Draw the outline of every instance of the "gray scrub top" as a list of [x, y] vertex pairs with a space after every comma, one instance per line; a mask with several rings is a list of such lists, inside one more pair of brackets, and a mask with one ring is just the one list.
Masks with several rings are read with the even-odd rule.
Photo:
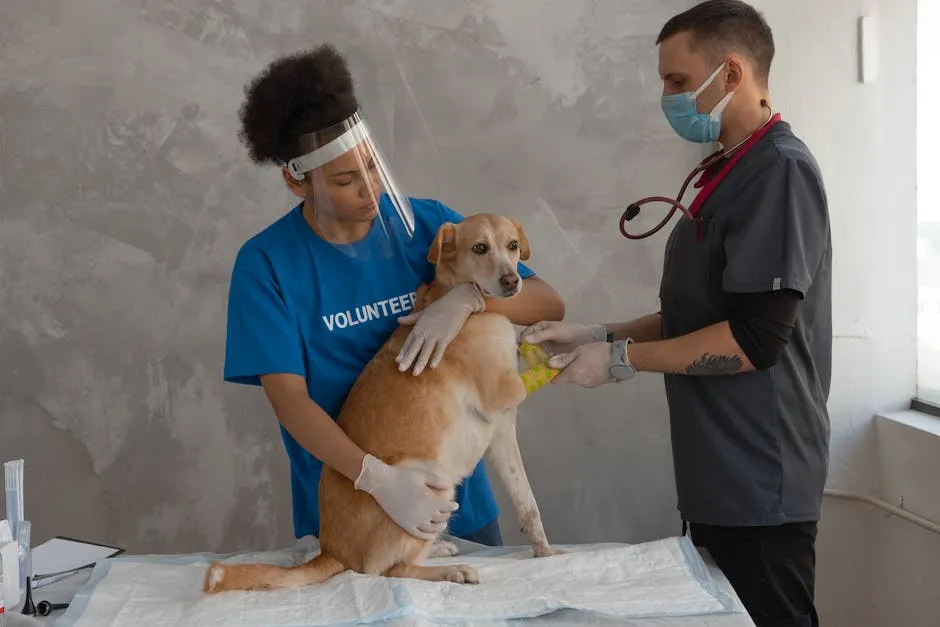
[[726, 294], [796, 290], [802, 297], [792, 335], [778, 363], [767, 369], [742, 374], [709, 376], [665, 375], [679, 507], [683, 519], [693, 523], [727, 526], [775, 525], [790, 522], [818, 520], [823, 489], [828, 470], [829, 418], [826, 405], [830, 387], [832, 335], [831, 312], [831, 236], [826, 194], [818, 166], [806, 145], [794, 135], [788, 123], [778, 122], [743, 156], [703, 204], [695, 220], [681, 218], [668, 239], [660, 291], [663, 338], [674, 338], [729, 319]]

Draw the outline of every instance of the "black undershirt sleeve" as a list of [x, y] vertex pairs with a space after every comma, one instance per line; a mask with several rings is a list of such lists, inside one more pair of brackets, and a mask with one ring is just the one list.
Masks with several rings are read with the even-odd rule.
[[733, 337], [755, 368], [759, 370], [768, 368], [775, 365], [790, 338], [796, 318], [801, 296], [798, 291], [785, 289], [771, 292], [753, 293], [726, 293], [730, 307], [729, 325]]

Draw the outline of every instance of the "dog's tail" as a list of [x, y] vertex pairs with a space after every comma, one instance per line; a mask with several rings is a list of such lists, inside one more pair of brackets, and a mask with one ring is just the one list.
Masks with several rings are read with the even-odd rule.
[[204, 579], [204, 593], [214, 593], [231, 590], [265, 590], [297, 587], [320, 583], [346, 570], [345, 566], [333, 557], [321, 553], [303, 565], [291, 567], [284, 567], [268, 564], [230, 564], [214, 563], [209, 566]]

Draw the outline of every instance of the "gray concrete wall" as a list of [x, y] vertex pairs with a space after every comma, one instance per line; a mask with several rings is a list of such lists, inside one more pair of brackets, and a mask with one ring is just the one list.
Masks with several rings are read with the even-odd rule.
[[[615, 230], [621, 205], [636, 196], [673, 191], [702, 151], [678, 141], [661, 116], [654, 38], [665, 19], [693, 2], [653, 0], [325, 1], [3, 0], [0, 14], [0, 460], [22, 455], [26, 460], [27, 508], [37, 542], [57, 533], [117, 543], [132, 551], [228, 550], [280, 546], [291, 541], [288, 465], [272, 413], [259, 390], [222, 383], [226, 293], [233, 258], [241, 242], [288, 210], [292, 201], [275, 170], [254, 168], [237, 140], [237, 113], [244, 84], [273, 57], [329, 40], [349, 55], [361, 99], [403, 186], [411, 194], [437, 197], [464, 214], [495, 210], [521, 219], [534, 242], [533, 266], [566, 297], [572, 319], [628, 318], [655, 310], [664, 234], [646, 243], [628, 243]], [[555, 541], [644, 540], [678, 531], [662, 383], [658, 377], [645, 377], [628, 385], [592, 393], [545, 389], [526, 403], [521, 420], [521, 445], [550, 536]], [[521, 539], [506, 506], [506, 540]]]

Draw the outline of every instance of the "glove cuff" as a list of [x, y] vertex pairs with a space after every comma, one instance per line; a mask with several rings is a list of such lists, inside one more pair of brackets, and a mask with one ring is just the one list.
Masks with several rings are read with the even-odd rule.
[[380, 485], [383, 483], [383, 479], [387, 473], [387, 464], [370, 454], [365, 454], [360, 473], [354, 483], [354, 487], [358, 490], [364, 491], [370, 494]]
[[591, 332], [591, 342], [609, 342], [609, 335], [606, 326], [602, 324], [596, 324], [590, 326]]
[[470, 309], [471, 313], [479, 313], [485, 311], [485, 301], [482, 293], [479, 287], [474, 283], [464, 283], [452, 289], [462, 288], [462, 292], [466, 294], [466, 301]]

